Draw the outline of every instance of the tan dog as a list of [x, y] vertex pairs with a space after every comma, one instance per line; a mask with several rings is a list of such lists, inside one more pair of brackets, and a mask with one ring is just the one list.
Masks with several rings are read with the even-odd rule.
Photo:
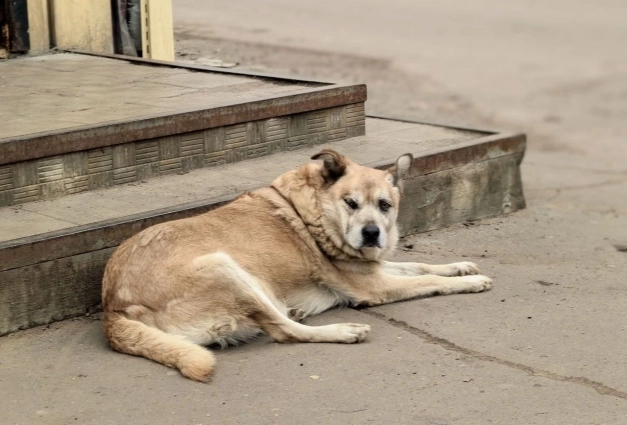
[[398, 239], [396, 221], [403, 179], [414, 160], [410, 154], [402, 155], [391, 169], [384, 171], [360, 166], [332, 150], [324, 150], [311, 159], [323, 159], [322, 163], [309, 163], [276, 179], [271, 186], [241, 196], [226, 206], [195, 217], [164, 223], [148, 228], [123, 243], [109, 261], [103, 278], [103, 304], [106, 336], [114, 350], [148, 358], [168, 366], [178, 368], [185, 377], [205, 382], [214, 370], [214, 354], [200, 346], [216, 343], [223, 345], [251, 339], [262, 331], [278, 342], [327, 342], [352, 343], [364, 341], [370, 329], [368, 325], [347, 323], [313, 327], [298, 322], [302, 317], [317, 314], [338, 305], [377, 305], [429, 295], [485, 291], [491, 287], [491, 279], [478, 274], [476, 265], [466, 262], [432, 266], [418, 263], [395, 263], [383, 261], [383, 257], [394, 249]]

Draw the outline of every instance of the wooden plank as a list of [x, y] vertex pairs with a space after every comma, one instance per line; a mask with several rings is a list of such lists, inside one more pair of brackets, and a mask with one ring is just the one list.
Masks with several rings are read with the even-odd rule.
[[41, 53], [50, 50], [50, 33], [48, 9], [48, 0], [28, 0], [27, 4], [28, 10], [28, 14], [30, 41], [30, 51], [34, 53]]
[[113, 45], [113, 37], [111, 4], [109, 0], [51, 0], [51, 24], [52, 44], [60, 49], [81, 49], [93, 52], [112, 54], [114, 50]]
[[153, 59], [169, 61], [174, 61], [174, 47], [173, 24], [171, 0], [141, 0], [142, 20], [142, 43], [143, 57]]

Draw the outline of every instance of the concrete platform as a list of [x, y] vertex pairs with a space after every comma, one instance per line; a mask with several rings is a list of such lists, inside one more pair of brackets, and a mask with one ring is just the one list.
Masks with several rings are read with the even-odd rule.
[[104, 57], [73, 53], [58, 54], [0, 62], [0, 206], [14, 205], [149, 179], [154, 177], [224, 164], [333, 141], [364, 134], [365, 85], [341, 85], [193, 66], [112, 56]]
[[[305, 162], [323, 146], [317, 146], [208, 169], [201, 169], [107, 189], [0, 209], [0, 335], [19, 329], [60, 319], [97, 308], [100, 298], [100, 281], [106, 261], [117, 245], [133, 234], [153, 224], [205, 212], [221, 205], [244, 191], [267, 185], [278, 175]], [[376, 167], [390, 167], [399, 155], [411, 151], [415, 158], [399, 217], [402, 234], [441, 228], [456, 223], [499, 215], [525, 207], [518, 166], [524, 154], [525, 140], [523, 135], [493, 133], [370, 117], [366, 123], [368, 134], [324, 145], [345, 153], [358, 162]]]
[[8, 139], [19, 139], [56, 130], [66, 130], [86, 125], [95, 126], [116, 121], [174, 112], [195, 107], [216, 107], [243, 100], [252, 101], [279, 94], [323, 86], [323, 84], [292, 81], [278, 81], [214, 72], [196, 72], [182, 68], [135, 66], [126, 61], [102, 57], [67, 53], [11, 60], [1, 63], [2, 89], [0, 93], [0, 118], [3, 124], [0, 133], [3, 144]]

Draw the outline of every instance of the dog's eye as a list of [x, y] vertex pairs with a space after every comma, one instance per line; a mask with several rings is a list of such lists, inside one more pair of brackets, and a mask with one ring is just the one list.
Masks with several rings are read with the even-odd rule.
[[349, 207], [354, 210], [358, 209], [359, 205], [358, 207], [357, 201], [356, 203], [353, 199], [348, 198], [344, 199], [344, 200]]
[[379, 203], [379, 207], [382, 211], [386, 212], [387, 211], [391, 208], [391, 204], [388, 201], [384, 200], [380, 200]]

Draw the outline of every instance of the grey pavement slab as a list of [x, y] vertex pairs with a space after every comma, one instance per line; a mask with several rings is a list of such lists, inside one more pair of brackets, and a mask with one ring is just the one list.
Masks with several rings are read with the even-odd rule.
[[[627, 404], [620, 398], [600, 394], [588, 385], [541, 377], [491, 361], [486, 361], [423, 339], [364, 312], [344, 309], [335, 310], [308, 320], [309, 325], [350, 321], [371, 324], [373, 329], [369, 341], [358, 345], [325, 344], [276, 344], [264, 338], [250, 344], [217, 352], [217, 372], [209, 384], [199, 384], [182, 377], [178, 372], [145, 359], [112, 352], [107, 346], [97, 317], [80, 318], [37, 328], [0, 338], [0, 407], [3, 413], [3, 424], [251, 424], [337, 424], [385, 423], [437, 425], [450, 424], [623, 424], [627, 413]], [[447, 303], [484, 305], [492, 301], [481, 295], [449, 296]], [[426, 299], [403, 303], [405, 308], [419, 314], [428, 307]], [[446, 318], [446, 312], [431, 313], [434, 320]]]

